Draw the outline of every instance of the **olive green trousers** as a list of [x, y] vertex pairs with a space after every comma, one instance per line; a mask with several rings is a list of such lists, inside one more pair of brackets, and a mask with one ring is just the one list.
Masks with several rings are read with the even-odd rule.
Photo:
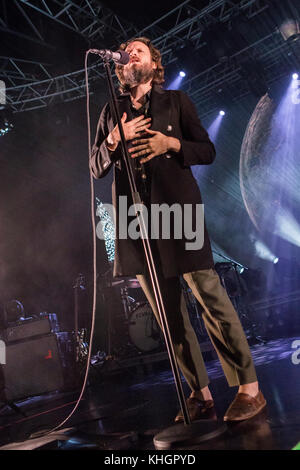
[[[183, 274], [184, 279], [203, 308], [203, 320], [209, 336], [219, 358], [229, 386], [235, 386], [255, 382], [257, 378], [248, 343], [237, 313], [220, 281], [218, 274], [214, 269], [207, 269]], [[178, 364], [191, 390], [196, 391], [205, 387], [209, 384], [209, 380], [197, 337], [191, 323], [182, 290], [179, 277], [166, 279], [159, 275], [159, 280], [168, 321], [169, 328]], [[149, 275], [137, 275], [138, 280], [151, 306], [159, 325], [161, 325], [151, 281]]]

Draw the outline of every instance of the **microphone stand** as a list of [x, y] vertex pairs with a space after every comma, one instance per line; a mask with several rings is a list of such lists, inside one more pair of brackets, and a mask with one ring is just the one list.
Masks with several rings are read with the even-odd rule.
[[[129, 162], [130, 158], [121, 121], [119, 110], [117, 104], [117, 99], [113, 83], [109, 61], [105, 58], [103, 58], [104, 67], [106, 72], [107, 81], [113, 107], [113, 111], [115, 116], [120, 134], [123, 158], [126, 168], [133, 202], [135, 209], [136, 216], [139, 222], [144, 251], [159, 314], [166, 345], [176, 387], [178, 397], [184, 420], [184, 426], [189, 429], [185, 438], [184, 432], [180, 424], [175, 425], [154, 437], [154, 444], [157, 449], [167, 449], [177, 442], [181, 443], [185, 440], [194, 440], [200, 437], [202, 441], [213, 438], [221, 433], [216, 431], [215, 422], [211, 422], [208, 434], [206, 429], [206, 435], [199, 435], [199, 427], [195, 426], [196, 422], [192, 423], [189, 414], [185, 399], [179, 370], [171, 337], [165, 308], [159, 283], [156, 266], [153, 257], [150, 243], [148, 237], [143, 211], [139, 210], [139, 206], [142, 202], [140, 195], [138, 191], [131, 166]], [[224, 425], [221, 431], [224, 432]], [[194, 428], [194, 433], [191, 429]]]

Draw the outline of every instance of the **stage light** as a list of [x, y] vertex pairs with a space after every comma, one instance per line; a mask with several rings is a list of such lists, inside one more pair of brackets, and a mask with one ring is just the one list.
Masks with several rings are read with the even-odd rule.
[[297, 20], [293, 19], [287, 19], [287, 20], [283, 22], [279, 28], [279, 30], [284, 40], [290, 42], [294, 41], [299, 39], [300, 35], [300, 33], [299, 24]]
[[267, 260], [274, 263], [278, 262], [278, 259], [264, 243], [260, 240], [255, 240], [255, 236], [251, 236], [250, 238], [253, 242], [254, 240], [254, 245], [256, 253], [257, 256], [262, 259]]
[[180, 88], [183, 79], [186, 75], [187, 74], [183, 71], [179, 71], [172, 82], [171, 82], [167, 88], [169, 90], [176, 90]]
[[5, 107], [0, 110], [0, 136], [2, 136], [6, 134], [13, 129], [14, 126], [12, 122], [12, 111]]
[[222, 116], [226, 115], [225, 114], [225, 111], [224, 110], [220, 110], [219, 114]]
[[298, 73], [293, 73], [292, 77], [294, 79], [292, 80], [297, 80], [299, 76]]
[[225, 114], [225, 112], [224, 111], [220, 111], [212, 122], [207, 129], [207, 131], [209, 135], [211, 140], [214, 142], [216, 141], [220, 128], [223, 119], [222, 119]]
[[300, 247], [300, 226], [298, 221], [291, 212], [287, 210], [281, 210], [277, 212], [276, 216], [276, 220], [274, 233], [279, 236], [283, 239], [286, 240], [296, 246]]

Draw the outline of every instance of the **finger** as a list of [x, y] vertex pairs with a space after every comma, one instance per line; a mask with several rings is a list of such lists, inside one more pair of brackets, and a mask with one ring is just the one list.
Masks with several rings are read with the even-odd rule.
[[122, 116], [121, 121], [124, 123], [126, 121], [127, 117], [127, 113], [125, 111]]
[[153, 134], [152, 135], [160, 133], [158, 131], [154, 131], [149, 129], [145, 129], [147, 133]]
[[129, 149], [129, 152], [132, 153], [136, 154], [136, 152], [138, 152], [142, 150], [148, 150], [148, 153], [152, 151], [151, 150], [148, 145], [149, 144], [144, 144], [142, 145], [138, 145]]
[[149, 144], [149, 139], [139, 139], [132, 141], [132, 145], [148, 144]]
[[147, 125], [149, 128], [151, 125], [151, 121], [150, 123], [151, 119], [149, 122], [149, 119], [147, 119], [142, 121], [141, 121], [135, 124], [135, 126], [136, 128]]
[[154, 152], [152, 153], [146, 157], [142, 158], [140, 161], [140, 163], [145, 163], [152, 159], [156, 156], [156, 153]]
[[131, 154], [131, 157], [134, 158], [143, 156], [147, 155], [151, 153], [151, 149], [147, 148], [145, 148], [142, 150], [136, 151], [138, 150], [134, 149], [135, 150], [134, 153]]
[[142, 132], [147, 129], [152, 125], [150, 123], [143, 126], [139, 127], [138, 126], [135, 130], [135, 132], [138, 133]]

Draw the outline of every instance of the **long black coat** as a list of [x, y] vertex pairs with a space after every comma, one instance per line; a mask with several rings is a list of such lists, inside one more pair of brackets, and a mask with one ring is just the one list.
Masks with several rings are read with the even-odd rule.
[[[212, 163], [215, 157], [215, 149], [199, 119], [194, 105], [184, 92], [175, 90], [164, 90], [155, 84], [151, 92], [150, 105], [152, 121], [151, 129], [179, 139], [181, 143], [181, 149], [179, 153], [168, 153], [154, 158], [144, 165], [151, 165], [151, 203], [158, 204], [202, 204], [199, 188], [190, 168], [191, 165], [208, 164]], [[119, 201], [118, 196], [127, 196], [132, 201], [125, 167], [119, 146], [115, 152], [110, 154], [105, 145], [105, 139], [115, 125], [108, 102], [102, 110], [98, 124], [96, 137], [91, 156], [90, 164], [94, 178], [101, 178], [105, 176], [113, 165], [114, 169], [114, 179], [112, 187], [112, 199], [118, 217]], [[185, 243], [192, 240], [180, 239], [160, 239], [155, 242], [158, 251], [163, 272], [166, 277], [171, 277], [188, 272], [204, 269], [208, 269], [214, 266], [210, 243], [206, 228], [204, 226], [204, 244], [201, 250], [185, 250]], [[116, 238], [115, 251], [114, 276], [132, 276], [145, 273], [146, 265], [144, 260], [142, 244], [141, 240], [121, 239]], [[118, 99], [118, 103], [120, 114], [127, 113], [127, 119], [132, 119], [129, 94], [123, 94]], [[116, 220], [116, 235], [118, 232], [118, 220]]]

